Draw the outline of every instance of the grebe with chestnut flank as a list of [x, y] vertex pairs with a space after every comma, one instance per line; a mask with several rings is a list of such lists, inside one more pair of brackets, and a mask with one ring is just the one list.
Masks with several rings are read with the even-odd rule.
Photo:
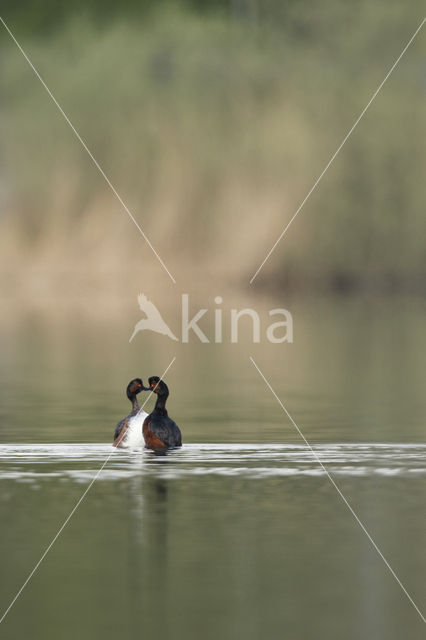
[[143, 382], [139, 377], [130, 381], [126, 389], [126, 394], [132, 405], [132, 412], [126, 417], [118, 422], [114, 434], [114, 438], [113, 447], [139, 447], [143, 445], [142, 426], [144, 421], [148, 414], [140, 408], [137, 399], [137, 394], [144, 390], [149, 390], [149, 388], [143, 386]]
[[169, 392], [167, 385], [157, 376], [153, 376], [149, 378], [149, 386], [151, 391], [157, 394], [157, 400], [153, 412], [146, 417], [143, 423], [143, 437], [147, 448], [156, 451], [160, 451], [169, 448], [180, 447], [182, 443], [181, 431], [177, 425], [169, 416], [165, 407]]

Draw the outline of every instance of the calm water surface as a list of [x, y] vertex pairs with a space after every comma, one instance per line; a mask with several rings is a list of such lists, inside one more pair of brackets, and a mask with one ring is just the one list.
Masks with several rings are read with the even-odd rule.
[[[421, 610], [426, 608], [425, 568], [426, 518], [423, 499], [426, 485], [425, 383], [425, 307], [420, 301], [368, 303], [361, 301], [330, 302], [306, 301], [291, 308], [295, 323], [294, 345], [251, 345], [248, 338], [239, 345], [176, 345], [159, 336], [141, 336], [129, 346], [128, 339], [134, 318], [110, 321], [85, 315], [32, 313], [2, 320], [0, 335], [3, 356], [0, 365], [0, 473], [1, 561], [0, 604], [3, 612], [59, 528], [106, 460], [106, 465], [75, 514], [1, 626], [1, 638], [61, 638], [256, 639], [377, 639], [424, 638], [425, 626], [315, 459], [247, 358], [252, 355]], [[171, 388], [169, 413], [183, 427], [184, 448], [159, 457], [145, 451], [114, 451], [110, 443], [114, 425], [128, 410], [123, 388], [131, 377], [161, 374], [175, 354], [177, 360], [166, 376]]]

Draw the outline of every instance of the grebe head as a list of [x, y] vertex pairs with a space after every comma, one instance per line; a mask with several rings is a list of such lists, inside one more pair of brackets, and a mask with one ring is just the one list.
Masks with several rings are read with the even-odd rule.
[[160, 396], [169, 395], [169, 391], [167, 385], [157, 376], [151, 376], [149, 379], [149, 384], [150, 390]]
[[139, 393], [144, 390], [150, 390], [149, 388], [145, 387], [144, 387], [142, 379], [138, 378], [136, 378], [129, 382], [129, 383], [126, 390], [127, 397], [130, 399]]

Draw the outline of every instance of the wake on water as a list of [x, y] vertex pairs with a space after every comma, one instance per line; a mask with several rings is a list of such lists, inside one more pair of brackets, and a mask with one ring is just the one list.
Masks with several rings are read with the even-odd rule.
[[[326, 474], [311, 451], [305, 445], [283, 444], [184, 444], [182, 448], [171, 451], [165, 456], [159, 457], [144, 449], [140, 437], [143, 416], [136, 416], [129, 437], [129, 449], [114, 449], [111, 444], [10, 444], [0, 445], [0, 480], [14, 480], [18, 482], [37, 483], [44, 480], [57, 479], [79, 482], [86, 482], [92, 479], [104, 462], [108, 460], [97, 481], [113, 480], [154, 474], [158, 477], [169, 479], [191, 476], [213, 475], [226, 476], [239, 476], [251, 479], [292, 476], [318, 477]], [[412, 477], [426, 474], [426, 444], [339, 444], [315, 444], [314, 452], [330, 474], [342, 476], [355, 476]]]

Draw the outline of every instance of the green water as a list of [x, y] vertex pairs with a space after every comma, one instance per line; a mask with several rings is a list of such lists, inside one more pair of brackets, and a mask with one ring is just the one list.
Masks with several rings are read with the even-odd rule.
[[[424, 612], [426, 604], [424, 541], [426, 532], [424, 493], [426, 483], [425, 382], [425, 303], [415, 299], [394, 299], [386, 301], [357, 300], [288, 302], [295, 328], [293, 345], [251, 344], [248, 333], [239, 344], [179, 344], [157, 335], [144, 334], [127, 343], [135, 320], [80, 312], [9, 314], [1, 323], [0, 407], [0, 567], [0, 610], [4, 611], [105, 460], [109, 459], [92, 488], [1, 625], [2, 639], [137, 638], [179, 639], [220, 638], [358, 639], [391, 640], [424, 638], [424, 623], [249, 360], [251, 354], [420, 609]], [[124, 389], [131, 377], [161, 374], [175, 355], [176, 360], [166, 376], [171, 390], [169, 413], [183, 429], [184, 448], [160, 458], [145, 452], [112, 452], [109, 445], [115, 423], [128, 412]]]

